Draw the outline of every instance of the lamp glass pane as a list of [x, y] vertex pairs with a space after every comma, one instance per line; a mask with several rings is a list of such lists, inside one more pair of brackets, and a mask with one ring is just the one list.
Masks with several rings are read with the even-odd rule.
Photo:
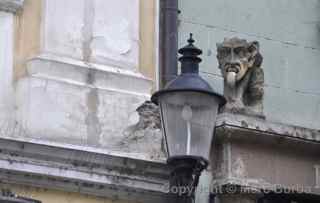
[[219, 103], [218, 98], [214, 96], [204, 93], [187, 91], [183, 92], [171, 92], [163, 95], [159, 98], [161, 111], [162, 125], [166, 140], [168, 153], [169, 157], [176, 156], [185, 155], [200, 156], [206, 159], [209, 159], [210, 150]]

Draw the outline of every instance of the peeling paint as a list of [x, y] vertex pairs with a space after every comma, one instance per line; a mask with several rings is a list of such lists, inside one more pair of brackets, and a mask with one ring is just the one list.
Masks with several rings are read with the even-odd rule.
[[83, 47], [83, 59], [85, 62], [89, 62], [92, 52], [90, 45], [93, 37], [92, 36], [94, 17], [95, 10], [94, 5], [92, 0], [85, 0], [83, 21], [84, 21], [82, 30], [83, 40], [82, 49]]
[[105, 56], [105, 52], [111, 52], [117, 55], [124, 55], [131, 51], [132, 45], [132, 43], [130, 39], [129, 28], [129, 22], [125, 19], [121, 19], [120, 21], [114, 24], [108, 25], [103, 21], [102, 20], [97, 23], [100, 25], [100, 30], [96, 31], [94, 36], [93, 37], [92, 47], [98, 51], [96, 51], [97, 55]]
[[[99, 107], [99, 98], [98, 91], [96, 87], [92, 85], [95, 80], [95, 74], [96, 70], [92, 68], [88, 68], [87, 78], [87, 82], [90, 86], [86, 98], [86, 104], [88, 109], [88, 113], [85, 122], [87, 126], [87, 144], [94, 146], [100, 146], [100, 136], [102, 131], [101, 126], [98, 115], [97, 115]], [[83, 18], [84, 23], [82, 31], [83, 37], [83, 61], [87, 63], [90, 66], [89, 62], [92, 54], [91, 45], [93, 39], [92, 35], [93, 29], [93, 25], [95, 12], [94, 3], [92, 0], [85, 0], [84, 11], [84, 20]]]

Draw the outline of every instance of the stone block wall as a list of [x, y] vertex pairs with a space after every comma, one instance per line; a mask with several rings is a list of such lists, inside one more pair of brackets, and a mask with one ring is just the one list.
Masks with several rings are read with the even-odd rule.
[[216, 58], [216, 43], [223, 41], [224, 37], [240, 37], [251, 41], [256, 40], [260, 42], [260, 49], [264, 59], [262, 66], [265, 73], [265, 97], [264, 101], [265, 113], [268, 120], [311, 128], [320, 129], [320, 81], [319, 77], [320, 73], [318, 66], [320, 59], [320, 50], [319, 13], [320, 1], [316, 0], [307, 1], [267, 0], [260, 1], [248, 0], [243, 1], [221, 0], [204, 0], [200, 1], [180, 0], [179, 7], [181, 11], [179, 25], [179, 47], [183, 46], [190, 32], [194, 33], [196, 44], [205, 51], [202, 56], [201, 73], [212, 85], [219, 92], [223, 93], [223, 84]]

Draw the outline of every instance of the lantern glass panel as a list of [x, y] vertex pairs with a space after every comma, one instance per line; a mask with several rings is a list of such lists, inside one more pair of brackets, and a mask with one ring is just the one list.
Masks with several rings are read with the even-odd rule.
[[205, 93], [192, 91], [178, 91], [176, 92], [169, 92], [160, 96], [159, 100], [161, 112], [162, 124], [167, 146], [168, 157], [189, 155], [202, 157], [208, 160], [213, 137], [214, 129], [220, 98]]

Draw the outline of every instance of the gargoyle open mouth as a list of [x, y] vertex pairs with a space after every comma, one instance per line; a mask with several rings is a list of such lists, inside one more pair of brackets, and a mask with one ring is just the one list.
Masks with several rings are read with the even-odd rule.
[[240, 69], [240, 66], [238, 65], [230, 65], [226, 68], [226, 72], [233, 72], [238, 73]]
[[227, 85], [231, 87], [235, 87], [237, 74], [239, 73], [240, 69], [240, 65], [234, 64], [230, 64], [226, 66], [226, 73], [225, 77]]

